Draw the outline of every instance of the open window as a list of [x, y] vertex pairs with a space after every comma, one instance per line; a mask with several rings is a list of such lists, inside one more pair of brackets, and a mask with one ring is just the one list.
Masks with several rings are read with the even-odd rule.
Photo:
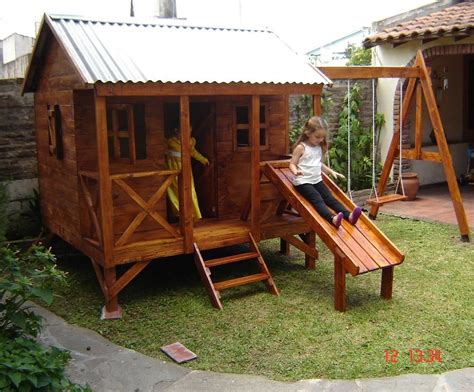
[[133, 164], [138, 160], [142, 159], [146, 159], [146, 137], [144, 121], [144, 110], [143, 105], [121, 104], [112, 104], [107, 106], [107, 128], [108, 138], [109, 160], [112, 162], [121, 162]]
[[[250, 122], [250, 114], [251, 112], [250, 105], [238, 105], [234, 107], [234, 150], [241, 151], [246, 151], [250, 150], [252, 139], [251, 141]], [[259, 121], [260, 125], [260, 139], [259, 141], [260, 149], [265, 149], [268, 147], [267, 136], [267, 131], [268, 127], [267, 122], [268, 117], [267, 112], [267, 105], [260, 105]]]
[[55, 105], [51, 105], [47, 104], [48, 124], [48, 136], [49, 154], [52, 156], [56, 156], [57, 159], [62, 160], [64, 156], [63, 144], [62, 129], [62, 124], [60, 106], [56, 104]]

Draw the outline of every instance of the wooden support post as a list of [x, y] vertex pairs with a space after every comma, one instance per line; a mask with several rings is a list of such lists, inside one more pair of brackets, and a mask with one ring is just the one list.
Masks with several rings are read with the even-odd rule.
[[280, 238], [280, 253], [286, 256], [290, 256], [290, 245], [287, 241], [282, 238]]
[[260, 222], [260, 141], [260, 97], [253, 94], [251, 102], [251, 119], [250, 123], [251, 131], [250, 129], [251, 135], [250, 139], [251, 141], [251, 218], [251, 232], [256, 241], [259, 241], [261, 237]]
[[[112, 186], [109, 169], [109, 158], [108, 153], [107, 130], [106, 101], [105, 97], [95, 95], [95, 114], [96, 136], [98, 156], [98, 179], [99, 195], [100, 217], [104, 273], [104, 279], [103, 283], [107, 289], [107, 294], [110, 287], [116, 282], [114, 259], [113, 209], [112, 194]], [[106, 295], [106, 304], [102, 311], [101, 319], [114, 319], [121, 318], [122, 312], [118, 302], [118, 295], [112, 296]]]
[[184, 238], [183, 249], [184, 253], [193, 253], [193, 215], [192, 192], [192, 172], [190, 150], [190, 140], [191, 136], [190, 123], [189, 96], [180, 96], [180, 125], [181, 159], [181, 172], [179, 176], [179, 185], [178, 183], [179, 195], [180, 225], [182, 235]]
[[394, 270], [394, 266], [393, 266], [386, 268], [382, 269], [381, 284], [381, 289], [380, 296], [386, 299], [391, 299], [392, 297], [393, 281]]
[[434, 131], [438, 147], [442, 160], [444, 170], [455, 212], [462, 241], [469, 242], [470, 240], [469, 236], [470, 230], [467, 219], [458, 185], [457, 180], [447, 142], [445, 136], [444, 130], [432, 88], [431, 80], [422, 55], [421, 51], [418, 51], [415, 64], [420, 68], [421, 75], [420, 78], [424, 96], [428, 112]]
[[[106, 320], [115, 319], [120, 319], [122, 316], [122, 310], [118, 303], [118, 294], [110, 295], [110, 291], [108, 296], [106, 304], [102, 309], [101, 319], [108, 319]], [[104, 268], [104, 277], [105, 285], [109, 288], [113, 286], [116, 282], [116, 266], [111, 268]]]
[[313, 107], [313, 111], [314, 115], [319, 116], [321, 116], [322, 112], [321, 99], [321, 94], [317, 94], [319, 95], [313, 95], [312, 100]]
[[98, 179], [99, 195], [100, 219], [102, 244], [102, 248], [104, 255], [104, 264], [107, 268], [113, 266], [113, 250], [114, 246], [113, 229], [113, 220], [112, 184], [109, 169], [109, 161], [107, 135], [106, 104], [105, 97], [95, 96], [96, 137], [98, 154]]
[[[399, 118], [396, 124], [396, 126], [383, 167], [379, 180], [377, 194], [381, 197], [384, 193], [385, 189], [394, 161], [396, 153], [399, 152], [400, 126], [400, 120], [402, 123], [402, 128], [408, 117], [409, 109], [416, 83], [416, 79], [410, 79], [405, 95], [403, 103], [402, 112], [403, 118]], [[375, 219], [379, 209], [379, 205], [372, 205], [369, 214], [370, 219]]]
[[342, 252], [337, 248], [336, 248], [334, 252], [334, 301], [335, 309], [342, 312], [346, 311], [346, 295], [345, 291], [346, 287], [346, 272], [344, 266], [344, 256]]
[[[314, 231], [309, 231], [304, 237], [304, 241], [306, 244], [312, 248], [315, 248], [316, 244], [316, 236]], [[305, 268], [308, 269], [315, 269], [315, 266], [316, 258], [311, 256], [307, 254], [305, 254]]]
[[289, 119], [290, 115], [289, 102], [289, 95], [287, 94], [285, 95], [284, 96], [284, 123], [286, 128], [285, 137], [285, 154], [290, 154], [291, 150], [289, 135], [290, 135], [289, 128], [290, 121]]
[[416, 88], [416, 101], [415, 124], [415, 159], [419, 160], [422, 159], [422, 114], [423, 109], [422, 100], [422, 87], [418, 81]]

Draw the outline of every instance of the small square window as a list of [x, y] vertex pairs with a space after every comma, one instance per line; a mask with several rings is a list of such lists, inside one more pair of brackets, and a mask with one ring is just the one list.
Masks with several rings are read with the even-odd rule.
[[[248, 151], [251, 147], [250, 124], [250, 105], [244, 106], [235, 106], [234, 111], [234, 145], [236, 150]], [[259, 115], [260, 127], [260, 131], [259, 144], [261, 149], [267, 147], [267, 133], [266, 131], [268, 126], [266, 122], [267, 115], [266, 114], [266, 105], [260, 105]]]
[[250, 145], [249, 134], [249, 130], [247, 129], [238, 129], [237, 132], [237, 146], [240, 147], [247, 147]]
[[236, 123], [239, 124], [249, 124], [249, 107], [247, 106], [237, 106], [236, 109]]

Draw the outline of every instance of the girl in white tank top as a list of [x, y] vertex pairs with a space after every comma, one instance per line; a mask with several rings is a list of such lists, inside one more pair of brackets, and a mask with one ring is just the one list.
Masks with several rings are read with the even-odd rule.
[[326, 154], [328, 147], [326, 136], [326, 126], [324, 120], [318, 116], [313, 116], [306, 123], [295, 145], [289, 167], [294, 176], [293, 183], [296, 188], [315, 208], [318, 213], [337, 228], [340, 226], [343, 218], [347, 219], [351, 224], [355, 224], [362, 212], [361, 207], [357, 207], [350, 213], [332, 194], [322, 181], [322, 172], [335, 178], [344, 178], [344, 176], [323, 164], [323, 156]]

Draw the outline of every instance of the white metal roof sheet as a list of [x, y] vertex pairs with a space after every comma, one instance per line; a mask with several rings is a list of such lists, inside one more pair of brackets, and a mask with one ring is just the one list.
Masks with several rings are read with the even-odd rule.
[[186, 25], [186, 21], [157, 19], [142, 21], [130, 18], [124, 21], [100, 21], [79, 17], [46, 15], [46, 21], [65, 48], [86, 83], [107, 82], [152, 82], [229, 83], [236, 82], [257, 84], [268, 83], [327, 84], [332, 82], [318, 70], [311, 66], [304, 57], [297, 54], [271, 31], [236, 28], [223, 28]]

